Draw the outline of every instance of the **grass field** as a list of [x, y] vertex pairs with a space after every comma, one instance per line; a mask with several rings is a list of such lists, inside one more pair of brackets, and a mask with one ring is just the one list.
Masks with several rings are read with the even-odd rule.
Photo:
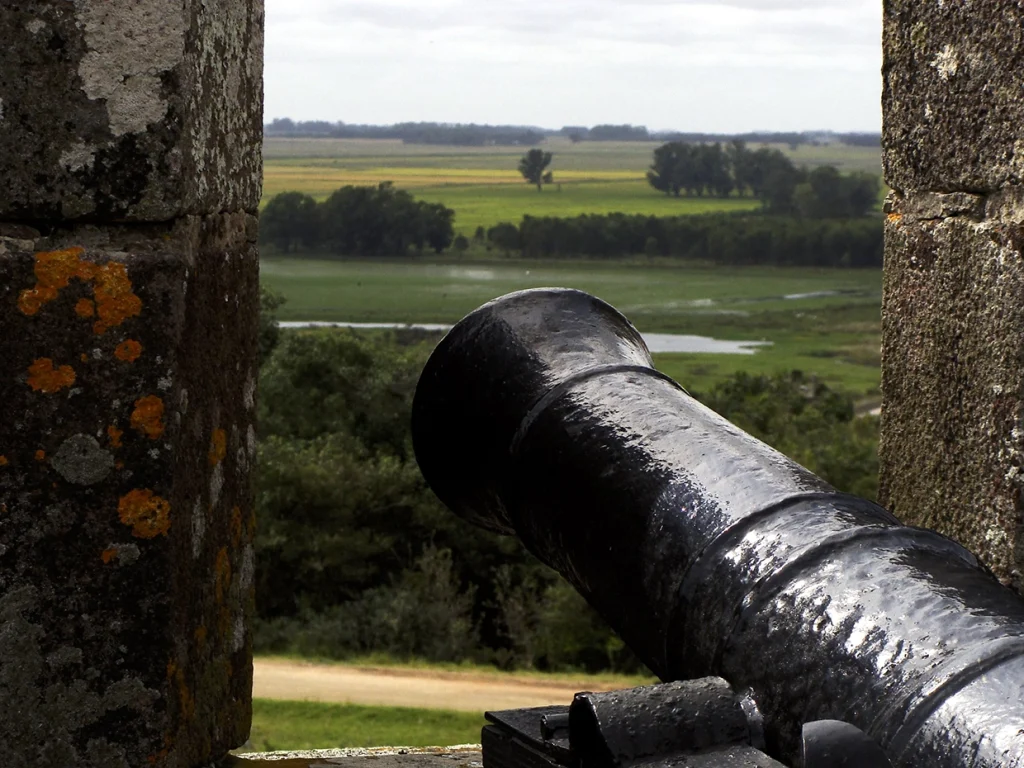
[[387, 707], [380, 707], [255, 699], [253, 703], [253, 722], [250, 740], [240, 752], [254, 752], [355, 747], [394, 746], [445, 746], [480, 742], [480, 729], [485, 724], [482, 715], [453, 711]]
[[[469, 235], [479, 226], [489, 227], [501, 221], [518, 222], [525, 215], [573, 216], [578, 214], [619, 212], [658, 215], [675, 215], [756, 208], [759, 204], [750, 199], [733, 198], [724, 200], [669, 198], [651, 189], [644, 177], [658, 142], [584, 142], [573, 145], [568, 139], [552, 137], [544, 144], [555, 156], [552, 166], [557, 184], [541, 193], [524, 183], [516, 169], [524, 147], [453, 147], [403, 144], [399, 141], [351, 139], [266, 139], [263, 202], [283, 191], [301, 191], [321, 200], [343, 185], [374, 185], [387, 180], [425, 200], [443, 203], [456, 211], [456, 230]], [[880, 173], [879, 150], [844, 146], [826, 147], [805, 146], [793, 151], [779, 145], [799, 165], [835, 164], [843, 170], [865, 170]]]
[[593, 293], [619, 308], [641, 331], [696, 334], [726, 339], [771, 341], [773, 345], [750, 355], [658, 354], [656, 364], [687, 387], [703, 390], [737, 370], [770, 373], [798, 368], [862, 397], [877, 392], [879, 376], [880, 310], [881, 273], [877, 270], [829, 270], [762, 268], [729, 269], [640, 263], [490, 261], [477, 263], [410, 261], [353, 261], [265, 258], [261, 262], [263, 283], [285, 295], [289, 302], [279, 311], [279, 319], [409, 323], [422, 322], [453, 323], [485, 301], [513, 290], [544, 286], [574, 287]]

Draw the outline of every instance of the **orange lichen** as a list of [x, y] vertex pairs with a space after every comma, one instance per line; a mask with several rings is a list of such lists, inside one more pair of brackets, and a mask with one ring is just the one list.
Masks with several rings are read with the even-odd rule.
[[138, 489], [130, 492], [120, 499], [118, 509], [119, 518], [123, 524], [132, 526], [132, 535], [138, 538], [151, 539], [161, 535], [166, 535], [170, 526], [170, 505], [168, 501], [154, 494], [153, 490], [145, 489]]
[[80, 361], [84, 363], [88, 363], [88, 355], [84, 353], [83, 352], [80, 356]]
[[897, 223], [902, 220], [902, 215], [898, 213], [891, 213], [887, 215], [887, 220], [892, 223]]
[[0, 455], [0, 466], [6, 466], [9, 462], [5, 455]]
[[117, 358], [125, 362], [133, 362], [138, 359], [142, 352], [142, 346], [137, 340], [128, 339], [117, 346], [114, 353]]
[[116, 547], [111, 547], [101, 552], [101, 558], [104, 564], [108, 564], [112, 562], [117, 555], [118, 555], [119, 551]]
[[60, 290], [67, 286], [72, 276], [84, 279], [84, 275], [92, 265], [82, 266], [88, 264], [79, 258], [85, 249], [78, 247], [48, 252], [40, 252], [35, 255], [36, 263], [34, 269], [37, 282], [34, 288], [20, 291], [18, 304], [21, 311], [27, 315], [35, 315], [44, 303], [54, 300], [58, 295]]
[[108, 329], [119, 325], [129, 318], [141, 314], [142, 304], [141, 299], [133, 292], [131, 282], [128, 277], [126, 265], [116, 262], [110, 262], [97, 268], [94, 280], [94, 291], [99, 319], [94, 325], [94, 332], [99, 336]]
[[46, 455], [45, 450], [40, 449], [35, 452], [35, 459], [40, 462], [45, 461]]
[[146, 396], [136, 401], [134, 410], [131, 415], [131, 427], [144, 434], [150, 439], [158, 439], [163, 435], [165, 428], [163, 423], [164, 405], [162, 399], [156, 396]]
[[35, 360], [28, 369], [28, 384], [35, 391], [41, 391], [48, 394], [57, 392], [74, 384], [76, 377], [74, 370], [69, 365], [62, 365], [55, 368], [52, 358], [41, 358]]
[[72, 278], [92, 283], [94, 301], [84, 298], [76, 302], [75, 311], [81, 317], [99, 316], [93, 327], [94, 332], [99, 335], [141, 313], [142, 301], [134, 292], [124, 264], [112, 261], [102, 266], [80, 259], [85, 250], [79, 246], [62, 250], [37, 253], [35, 266], [36, 286], [19, 292], [18, 307], [25, 315], [35, 315], [44, 304], [57, 298], [60, 291], [67, 286]]
[[178, 695], [180, 711], [184, 719], [189, 720], [194, 717], [195, 705], [194, 699], [188, 687], [185, 677], [184, 671], [172, 660], [167, 664], [167, 679], [175, 683], [178, 689]]
[[122, 441], [123, 431], [119, 429], [116, 425], [111, 425], [107, 427], [106, 431], [111, 447], [116, 448], [122, 447]]
[[211, 442], [208, 457], [210, 465], [214, 466], [220, 463], [224, 458], [226, 454], [226, 432], [222, 429], [214, 429], [211, 438]]

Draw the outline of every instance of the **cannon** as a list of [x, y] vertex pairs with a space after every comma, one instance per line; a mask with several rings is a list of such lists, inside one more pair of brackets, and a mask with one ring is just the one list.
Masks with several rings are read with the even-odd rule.
[[[430, 487], [456, 515], [490, 530], [518, 536], [528, 549], [569, 581], [660, 679], [667, 682], [719, 678], [756, 710], [761, 746], [770, 759], [801, 766], [819, 728], [808, 724], [836, 721], [863, 734], [893, 766], [904, 768], [1024, 768], [1024, 599], [998, 582], [967, 549], [934, 532], [907, 526], [873, 502], [844, 494], [703, 406], [674, 381], [655, 370], [641, 335], [619, 312], [593, 296], [569, 289], [536, 289], [498, 298], [468, 315], [440, 342], [423, 371], [412, 406], [415, 456]], [[596, 765], [583, 724], [564, 764]], [[523, 728], [526, 747], [542, 753], [558, 735], [542, 725]], [[650, 712], [628, 727], [643, 730]]]

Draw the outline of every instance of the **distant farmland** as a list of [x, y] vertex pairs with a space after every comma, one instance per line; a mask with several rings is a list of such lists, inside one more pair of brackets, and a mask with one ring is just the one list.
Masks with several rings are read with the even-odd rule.
[[[670, 198], [653, 191], [644, 178], [657, 142], [582, 142], [574, 145], [566, 139], [551, 138], [543, 145], [555, 155], [553, 166], [556, 184], [540, 192], [524, 183], [516, 169], [524, 147], [462, 147], [404, 144], [398, 141], [353, 139], [269, 139], [265, 141], [264, 201], [283, 191], [302, 191], [321, 201], [337, 188], [346, 185], [375, 185], [387, 180], [412, 191], [420, 199], [442, 203], [456, 210], [456, 230], [469, 235], [479, 226], [489, 227], [501, 221], [517, 222], [525, 215], [575, 216], [579, 214], [616, 212], [658, 215], [677, 215], [756, 208], [759, 203], [749, 198]], [[833, 164], [846, 171], [861, 170], [881, 172], [878, 149], [841, 146], [826, 147], [802, 146], [793, 152], [779, 145], [797, 164]]]

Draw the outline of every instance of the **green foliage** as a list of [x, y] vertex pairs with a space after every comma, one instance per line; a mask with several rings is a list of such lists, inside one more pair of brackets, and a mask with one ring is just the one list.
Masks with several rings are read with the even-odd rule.
[[544, 184], [549, 184], [553, 182], [553, 174], [547, 170], [553, 159], [552, 153], [537, 149], [531, 149], [520, 160], [518, 168], [520, 173], [527, 182], [536, 186], [538, 191], [542, 190]]
[[261, 616], [292, 615], [306, 608], [317, 611], [357, 597], [364, 590], [387, 582], [391, 574], [410, 566], [431, 534], [430, 525], [441, 512], [414, 465], [391, 456], [371, 456], [347, 434], [333, 434], [308, 441], [274, 436], [262, 439], [258, 454], [257, 506], [260, 523], [256, 538], [258, 608]]
[[519, 229], [514, 224], [508, 223], [501, 223], [489, 229], [487, 233], [487, 239], [488, 243], [498, 248], [507, 254], [520, 249], [521, 245]]
[[284, 253], [302, 249], [323, 248], [335, 254], [370, 256], [401, 256], [413, 251], [419, 253], [428, 248], [440, 253], [451, 246], [454, 235], [454, 211], [440, 204], [415, 200], [409, 192], [397, 189], [388, 181], [374, 187], [346, 186], [336, 190], [323, 203], [316, 203], [312, 197], [296, 192], [283, 192], [271, 199], [261, 213], [260, 241], [273, 245]]
[[880, 267], [882, 260], [883, 228], [880, 220], [871, 218], [827, 220], [772, 216], [721, 215], [657, 217], [611, 214], [607, 215], [585, 215], [570, 219], [525, 217], [516, 232], [514, 225], [506, 224], [492, 228], [493, 241], [506, 251], [519, 250], [525, 258], [543, 259], [579, 256], [615, 259], [635, 255], [660, 256], [726, 265], [757, 265], [843, 267]]
[[429, 545], [411, 566], [392, 572], [389, 583], [365, 589], [350, 599], [319, 607], [307, 604], [296, 616], [281, 616], [256, 623], [254, 643], [263, 652], [287, 652], [315, 658], [343, 658], [381, 653], [396, 659], [422, 659], [434, 662], [456, 662], [471, 659], [487, 659], [490, 655], [480, 647], [478, 631], [472, 616], [475, 592], [473, 586], [463, 587], [454, 569], [451, 550], [441, 550]]
[[789, 157], [779, 150], [763, 147], [751, 153], [742, 141], [731, 141], [724, 149], [720, 143], [700, 144], [672, 141], [655, 149], [647, 180], [652, 187], [669, 195], [728, 197], [734, 190], [742, 197], [748, 190], [761, 201], [765, 210], [778, 214], [796, 213], [815, 218], [859, 217], [865, 215], [877, 202], [878, 178], [861, 172], [844, 178], [835, 166], [823, 165], [809, 172], [797, 168]]
[[253, 703], [253, 721], [250, 739], [241, 752], [285, 751], [333, 748], [353, 748], [387, 746], [419, 747], [479, 743], [481, 729], [485, 722], [480, 714], [433, 709], [363, 706], [343, 704], [255, 699]]
[[766, 442], [829, 482], [839, 490], [872, 499], [877, 495], [878, 471], [877, 449], [878, 439], [878, 419], [870, 416], [856, 418], [850, 396], [832, 390], [825, 384], [795, 371], [773, 376], [757, 376], [740, 373], [699, 398], [708, 406], [746, 431]]
[[285, 253], [315, 246], [320, 242], [320, 217], [316, 201], [311, 196], [295, 191], [280, 193], [270, 200], [260, 213], [260, 242], [268, 243]]
[[338, 434], [350, 436], [370, 454], [386, 453], [406, 460], [411, 454], [408, 432], [412, 395], [430, 348], [423, 344], [400, 346], [390, 336], [362, 337], [345, 328], [332, 332], [304, 332], [289, 334], [261, 370], [261, 400], [259, 414], [262, 435], [307, 439]]
[[278, 344], [280, 337], [280, 329], [277, 322], [277, 310], [286, 303], [285, 297], [280, 293], [261, 284], [259, 302], [260, 310], [258, 336], [260, 359], [265, 360]]

